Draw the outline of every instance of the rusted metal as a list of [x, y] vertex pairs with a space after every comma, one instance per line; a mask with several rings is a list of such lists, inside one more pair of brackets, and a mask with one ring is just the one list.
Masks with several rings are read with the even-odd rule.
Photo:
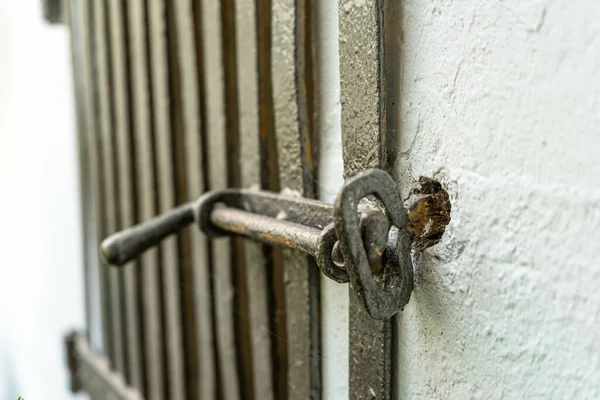
[[[240, 156], [238, 161], [241, 168], [241, 188], [260, 183], [261, 167], [262, 163], [268, 163], [267, 157], [261, 156], [260, 152], [259, 105], [257, 101], [259, 94], [259, 79], [264, 79], [264, 76], [258, 76], [257, 58], [258, 54], [257, 35], [248, 33], [257, 33], [257, 14], [255, 9], [257, 5], [255, 0], [235, 0], [235, 42], [237, 62], [237, 74], [238, 85], [237, 98], [239, 121]], [[274, 400], [273, 375], [273, 365], [271, 361], [271, 349], [279, 340], [270, 324], [270, 314], [274, 307], [270, 307], [271, 286], [268, 274], [275, 269], [270, 267], [272, 263], [265, 256], [263, 248], [268, 247], [271, 251], [273, 247], [245, 240], [244, 253], [248, 300], [248, 320], [252, 345], [252, 356], [250, 360], [252, 367], [254, 398], [262, 400]]]
[[[278, 161], [278, 146], [275, 125], [275, 110], [273, 81], [274, 77], [273, 68], [273, 0], [255, 0], [257, 62], [259, 117], [260, 189], [278, 192], [280, 189], [280, 177]], [[289, 358], [288, 347], [288, 335], [286, 317], [286, 296], [284, 269], [284, 256], [281, 248], [264, 245], [262, 249], [264, 258], [268, 293], [268, 324], [269, 330], [277, 340], [271, 340], [270, 353], [273, 372], [271, 376], [274, 398], [288, 398], [288, 362]]]
[[[290, 400], [309, 398], [313, 400], [321, 399], [322, 376], [321, 371], [321, 276], [313, 258], [293, 255], [294, 260], [286, 269], [286, 273], [295, 283], [287, 285], [287, 302], [295, 311], [287, 320], [290, 341], [295, 344], [290, 350], [291, 361], [288, 385], [290, 389]], [[315, 137], [313, 104], [315, 100], [313, 86], [312, 33], [312, 2], [308, 0], [294, 0], [294, 64], [297, 111], [297, 131], [292, 136], [300, 145], [300, 157], [294, 156], [288, 151], [283, 153], [298, 166], [288, 165], [289, 169], [302, 169], [302, 180], [296, 179], [292, 182], [286, 181], [286, 186], [298, 190], [302, 189], [303, 196], [309, 198], [318, 198], [316, 180], [319, 157]], [[286, 137], [291, 135], [287, 132], [282, 132]]]
[[106, 358], [95, 353], [91, 350], [84, 334], [76, 333], [68, 334], [65, 340], [67, 352], [67, 358], [71, 381], [71, 389], [74, 393], [82, 391], [89, 394], [90, 398], [95, 399], [134, 400], [142, 400], [143, 398], [139, 391], [131, 387], [127, 386], [121, 373], [111, 371], [108, 361]]
[[303, 251], [310, 254], [316, 254], [319, 246], [320, 230], [310, 227], [283, 220], [274, 219], [257, 214], [251, 213], [233, 208], [221, 207], [216, 207], [211, 214], [211, 223], [217, 227], [226, 231], [258, 240], [268, 244], [277, 245]]
[[[412, 236], [406, 231], [407, 221], [406, 211], [403, 207], [400, 196], [390, 175], [381, 170], [372, 169], [358, 174], [346, 182], [336, 200], [335, 209], [335, 221], [346, 269], [350, 279], [351, 286], [368, 313], [374, 318], [384, 320], [389, 319], [408, 303], [413, 287], [413, 274], [410, 250]], [[384, 274], [380, 279], [374, 279], [363, 243], [357, 212], [357, 202], [368, 195], [375, 195], [382, 201], [393, 228], [399, 232], [390, 233], [387, 250], [392, 250], [391, 255], [386, 253], [388, 261], [395, 261], [386, 265], [383, 270]]]
[[[386, 104], [384, 92], [386, 75], [382, 73], [385, 62], [383, 18], [383, 0], [371, 0], [359, 2], [348, 0], [340, 0], [338, 3], [339, 25], [340, 85], [344, 175], [347, 179], [368, 168], [377, 167], [389, 172], [390, 166], [386, 152], [388, 148]], [[392, 399], [393, 365], [391, 358], [394, 350], [393, 329], [394, 321], [375, 321], [364, 309], [361, 300], [350, 290], [349, 299], [349, 399]]]
[[407, 230], [415, 236], [413, 247], [416, 251], [422, 251], [440, 242], [446, 227], [450, 221], [451, 205], [448, 194], [437, 181], [421, 176], [410, 196], [405, 202], [405, 206], [408, 210], [408, 221]]
[[[226, 236], [232, 234], [242, 235], [266, 243], [303, 251], [313, 256], [319, 267], [326, 276], [340, 283], [350, 282], [362, 305], [371, 317], [382, 320], [389, 319], [408, 303], [413, 286], [411, 248], [414, 237], [409, 230], [409, 222], [407, 214], [393, 180], [386, 172], [375, 168], [359, 173], [345, 183], [333, 207], [318, 201], [255, 190], [231, 189], [206, 193], [195, 202], [183, 205], [168, 213], [109, 237], [102, 243], [102, 252], [108, 263], [121, 265], [138, 256], [141, 252], [193, 222], [197, 223], [202, 231], [211, 237]], [[369, 195], [375, 195], [384, 205], [385, 215], [376, 210], [358, 205], [360, 200]], [[336, 246], [341, 251], [342, 257], [334, 250]], [[422, 201], [427, 202], [430, 197], [423, 197]]]

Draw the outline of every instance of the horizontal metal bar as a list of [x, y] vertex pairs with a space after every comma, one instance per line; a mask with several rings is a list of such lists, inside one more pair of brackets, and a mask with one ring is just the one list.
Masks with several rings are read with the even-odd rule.
[[142, 254], [145, 250], [158, 244], [166, 237], [179, 231], [183, 228], [194, 222], [194, 218], [193, 203], [187, 203], [173, 209], [169, 212], [160, 215], [142, 223], [126, 229], [110, 236], [101, 243], [101, 254], [107, 263], [113, 265], [121, 266]]
[[238, 234], [269, 244], [282, 246], [303, 251], [316, 257], [318, 249], [318, 244], [321, 233], [319, 229], [289, 221], [272, 218], [229, 207], [216, 207], [211, 214], [211, 222], [216, 226], [224, 230]]
[[71, 375], [71, 388], [73, 392], [78, 392], [82, 391], [89, 394], [90, 398], [122, 400], [143, 400], [142, 395], [135, 389], [127, 386], [122, 375], [116, 373], [110, 370], [109, 364], [106, 358], [95, 353], [91, 350], [84, 334], [75, 332], [70, 334], [66, 337], [66, 342], [68, 363]]
[[207, 209], [206, 202], [201, 201], [208, 196], [212, 196], [211, 203], [220, 203], [252, 213], [295, 223], [321, 229], [333, 222], [333, 206], [324, 203], [296, 196], [288, 196], [277, 193], [247, 189], [227, 189], [221, 191], [209, 193], [201, 198], [195, 203], [188, 203], [181, 205], [169, 212], [112, 235], [102, 242], [101, 248], [103, 257], [108, 264], [121, 266], [135, 258], [149, 248], [158, 244], [168, 236], [177, 232], [194, 221], [194, 212], [199, 213], [200, 203], [203, 209]]
[[[163, 239], [195, 221], [205, 233], [211, 236], [220, 236], [235, 233], [266, 243], [301, 250], [313, 256], [325, 274], [338, 282], [343, 283], [348, 281], [347, 273], [343, 270], [343, 258], [340, 253], [340, 246], [334, 246], [337, 239], [333, 225], [333, 206], [317, 201], [289, 195], [248, 189], [228, 189], [206, 193], [195, 202], [182, 205], [169, 212], [110, 236], [102, 244], [102, 253], [107, 262], [113, 265], [122, 265], [136, 257], [152, 246], [158, 245]], [[381, 269], [382, 250], [386, 245], [386, 239], [389, 226], [385, 215], [377, 211], [360, 208], [359, 216], [362, 235], [365, 241], [369, 262], [374, 273]], [[332, 259], [336, 260], [335, 266]]]
[[205, 194], [197, 202], [195, 207], [204, 208], [208, 204], [222, 203], [227, 206], [270, 217], [293, 222], [321, 229], [333, 222], [333, 206], [324, 202], [305, 198], [289, 192], [280, 193], [250, 189], [239, 189], [233, 188]]

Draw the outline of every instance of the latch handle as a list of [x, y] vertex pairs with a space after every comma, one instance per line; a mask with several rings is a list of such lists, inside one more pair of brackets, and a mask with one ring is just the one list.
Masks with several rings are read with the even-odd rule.
[[[123, 265], [162, 240], [193, 222], [198, 223], [202, 231], [211, 237], [238, 234], [270, 244], [283, 246], [303, 251], [312, 255], [320, 268], [326, 276], [340, 283], [349, 282], [367, 311], [374, 319], [388, 319], [408, 303], [413, 287], [413, 271], [411, 259], [411, 246], [414, 238], [407, 228], [409, 223], [406, 212], [392, 176], [381, 170], [370, 169], [356, 175], [344, 184], [333, 207], [318, 201], [257, 190], [231, 189], [206, 193], [195, 202], [182, 205], [165, 214], [110, 236], [101, 245], [102, 253], [107, 263], [115, 265]], [[359, 206], [359, 200], [368, 195], [375, 195], [384, 204], [385, 216], [380, 211]]]
[[187, 203], [177, 207], [166, 213], [157, 216], [149, 220], [116, 233], [110, 236], [101, 243], [101, 254], [105, 262], [110, 265], [121, 266], [136, 258], [148, 249], [159, 244], [164, 239], [172, 234], [176, 233], [195, 221], [195, 217], [193, 203]]

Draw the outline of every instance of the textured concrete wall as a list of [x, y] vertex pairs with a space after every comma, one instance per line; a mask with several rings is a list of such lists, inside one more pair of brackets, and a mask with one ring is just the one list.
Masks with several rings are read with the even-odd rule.
[[599, 266], [600, 190], [600, 105], [600, 3], [593, 0], [510, 0], [500, 1], [478, 0], [433, 1], [403, 0], [401, 34], [396, 35], [403, 65], [399, 75], [402, 90], [399, 99], [400, 129], [396, 167], [403, 188], [421, 175], [438, 178], [446, 185], [453, 202], [452, 221], [442, 243], [425, 253], [417, 270], [418, 283], [410, 303], [399, 319], [399, 397], [416, 399], [515, 398], [600, 399], [600, 270]]

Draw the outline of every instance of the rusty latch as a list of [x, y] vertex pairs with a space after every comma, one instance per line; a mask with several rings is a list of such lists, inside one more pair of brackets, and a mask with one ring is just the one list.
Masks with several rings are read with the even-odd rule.
[[[387, 319], [394, 315], [408, 303], [413, 287], [413, 271], [411, 256], [413, 242], [420, 243], [410, 227], [407, 213], [392, 177], [382, 170], [370, 169], [359, 174], [345, 182], [333, 206], [315, 200], [264, 191], [245, 189], [230, 189], [208, 192], [196, 201], [182, 205], [169, 212], [110, 236], [101, 245], [102, 254], [108, 264], [122, 266], [173, 233], [194, 222], [198, 223], [201, 230], [211, 238], [235, 234], [244, 236], [266, 243], [301, 250], [313, 256], [324, 275], [340, 283], [349, 282], [368, 313], [375, 319]], [[381, 202], [382, 208], [359, 204], [359, 200], [373, 194]]]

